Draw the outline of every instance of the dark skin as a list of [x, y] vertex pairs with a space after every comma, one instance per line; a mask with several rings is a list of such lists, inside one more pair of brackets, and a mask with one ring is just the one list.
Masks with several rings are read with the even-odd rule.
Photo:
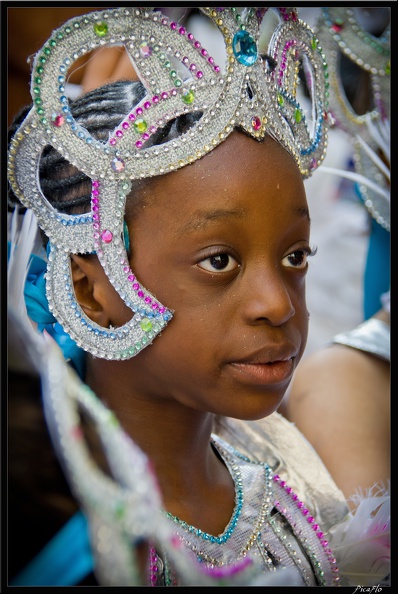
[[[96, 393], [116, 414], [125, 429], [153, 462], [163, 496], [165, 509], [187, 522], [215, 535], [223, 532], [233, 512], [235, 491], [229, 472], [209, 443], [215, 414], [253, 420], [267, 416], [278, 408], [305, 347], [308, 324], [308, 316], [305, 299], [305, 276], [308, 264], [310, 222], [302, 179], [294, 159], [278, 144], [269, 138], [260, 143], [239, 132], [235, 132], [210, 155], [174, 173], [151, 180], [142, 187], [139, 205], [128, 222], [132, 247], [131, 268], [142, 284], [175, 313], [167, 328], [152, 344], [130, 360], [120, 362], [89, 358], [86, 381]], [[99, 324], [119, 326], [131, 318], [131, 313], [114, 291], [95, 256], [86, 257], [72, 256], [77, 298], [88, 315]]]

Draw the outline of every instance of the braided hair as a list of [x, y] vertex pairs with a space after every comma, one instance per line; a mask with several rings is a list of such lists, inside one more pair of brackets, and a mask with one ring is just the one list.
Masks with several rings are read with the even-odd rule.
[[[70, 102], [71, 113], [75, 120], [89, 132], [96, 139], [105, 142], [120, 122], [145, 95], [145, 89], [140, 81], [118, 81], [100, 87], [81, 96]], [[47, 200], [57, 211], [69, 214], [81, 214], [89, 211], [91, 202], [91, 179], [70, 163], [51, 145], [46, 145], [42, 153], [39, 166], [39, 178], [42, 191]], [[158, 129], [147, 142], [146, 146], [158, 145], [179, 136], [190, 128], [201, 116], [202, 112], [198, 111], [193, 113], [185, 114], [171, 120], [162, 128]], [[30, 110], [31, 105], [23, 109], [16, 117], [9, 130], [9, 142]], [[19, 202], [9, 184], [8, 199], [9, 209], [13, 210]], [[132, 193], [134, 196], [134, 183]]]

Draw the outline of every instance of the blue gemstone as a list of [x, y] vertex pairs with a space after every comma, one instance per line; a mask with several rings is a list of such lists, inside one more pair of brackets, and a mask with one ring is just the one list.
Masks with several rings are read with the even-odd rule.
[[258, 57], [257, 45], [255, 41], [251, 35], [247, 31], [241, 30], [234, 35], [233, 42], [233, 51], [238, 61], [242, 64], [246, 66], [250, 66], [255, 63]]

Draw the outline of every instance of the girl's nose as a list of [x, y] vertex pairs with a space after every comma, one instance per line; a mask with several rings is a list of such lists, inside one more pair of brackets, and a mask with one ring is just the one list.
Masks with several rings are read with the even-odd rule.
[[279, 270], [268, 271], [263, 267], [261, 271], [257, 271], [252, 278], [246, 281], [245, 295], [241, 302], [244, 315], [247, 323], [252, 324], [260, 323], [265, 321], [273, 326], [278, 326], [287, 322], [295, 313], [295, 308], [292, 302], [288, 287]]

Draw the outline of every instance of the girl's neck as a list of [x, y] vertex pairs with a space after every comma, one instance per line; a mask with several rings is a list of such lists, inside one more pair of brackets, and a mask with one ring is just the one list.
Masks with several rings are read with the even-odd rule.
[[218, 534], [223, 531], [233, 512], [235, 492], [233, 481], [227, 469], [212, 447], [210, 438], [213, 427], [213, 414], [189, 409], [172, 399], [155, 398], [151, 395], [139, 393], [132, 382], [121, 381], [121, 376], [110, 362], [101, 361], [101, 365], [88, 365], [86, 381], [101, 400], [114, 412], [123, 428], [133, 440], [146, 454], [153, 465], [162, 495], [165, 510], [185, 521], [212, 534]]

